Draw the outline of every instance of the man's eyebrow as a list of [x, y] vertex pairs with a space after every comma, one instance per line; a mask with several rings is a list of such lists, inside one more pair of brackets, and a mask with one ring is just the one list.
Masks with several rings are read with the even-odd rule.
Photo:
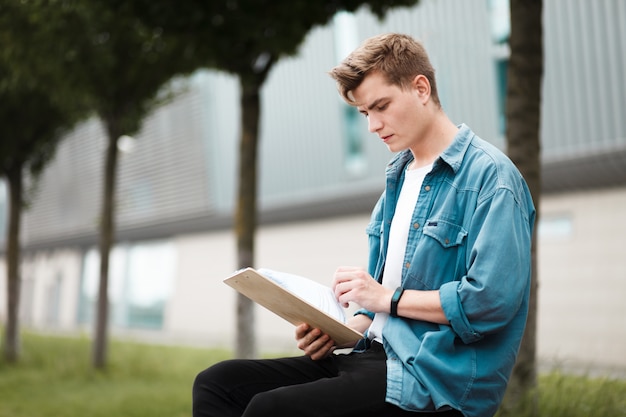
[[[387, 97], [383, 97], [375, 100], [367, 106], [367, 111], [371, 110], [376, 107], [380, 104], [380, 102], [387, 100]], [[363, 111], [365, 109], [359, 109], [359, 111]]]

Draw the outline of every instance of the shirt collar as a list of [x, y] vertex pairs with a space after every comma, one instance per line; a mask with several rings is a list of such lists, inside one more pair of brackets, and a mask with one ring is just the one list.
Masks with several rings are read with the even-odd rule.
[[[466, 152], [474, 136], [474, 134], [467, 125], [461, 123], [458, 127], [459, 129], [453, 141], [448, 148], [444, 150], [442, 154], [434, 161], [434, 166], [441, 163], [446, 163], [456, 173], [460, 167]], [[387, 175], [393, 176], [397, 176], [413, 158], [410, 150], [404, 150], [395, 155], [388, 164], [386, 171]]]
[[472, 140], [475, 135], [466, 124], [462, 124], [458, 126], [459, 129], [451, 145], [441, 154], [439, 159], [449, 165], [452, 170], [456, 173], [462, 164], [463, 159]]

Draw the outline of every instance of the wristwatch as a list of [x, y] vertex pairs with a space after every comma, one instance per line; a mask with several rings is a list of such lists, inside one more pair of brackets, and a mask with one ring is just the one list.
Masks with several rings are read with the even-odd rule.
[[398, 287], [395, 291], [391, 299], [390, 310], [390, 315], [393, 317], [398, 317], [397, 311], [398, 307], [398, 303], [400, 299], [404, 292], [404, 288], [400, 287]]

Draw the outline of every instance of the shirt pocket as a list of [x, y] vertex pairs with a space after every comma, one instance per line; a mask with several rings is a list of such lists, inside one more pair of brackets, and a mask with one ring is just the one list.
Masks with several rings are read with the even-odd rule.
[[435, 239], [444, 248], [449, 248], [462, 245], [463, 242], [468, 233], [462, 226], [445, 220], [437, 219], [429, 219], [423, 229], [423, 234]]
[[411, 264], [417, 266], [410, 269], [408, 276], [411, 286], [417, 289], [433, 290], [438, 289], [445, 283], [453, 280], [457, 280], [464, 275], [466, 270], [465, 263], [466, 239], [468, 233], [462, 226], [447, 220], [435, 218], [426, 221], [422, 231], [423, 235], [419, 243]]

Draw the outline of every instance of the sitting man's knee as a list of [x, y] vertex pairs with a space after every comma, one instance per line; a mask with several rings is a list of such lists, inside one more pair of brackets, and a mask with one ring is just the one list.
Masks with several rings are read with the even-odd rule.
[[282, 415], [286, 415], [285, 403], [275, 391], [278, 390], [273, 390], [271, 391], [263, 392], [254, 396], [246, 409], [245, 416], [248, 417]]
[[197, 374], [197, 375], [194, 381], [194, 388], [201, 386], [205, 386], [210, 384], [214, 384], [218, 385], [227, 384], [229, 379], [233, 377], [232, 367], [234, 360], [232, 361], [223, 361], [215, 364]]

